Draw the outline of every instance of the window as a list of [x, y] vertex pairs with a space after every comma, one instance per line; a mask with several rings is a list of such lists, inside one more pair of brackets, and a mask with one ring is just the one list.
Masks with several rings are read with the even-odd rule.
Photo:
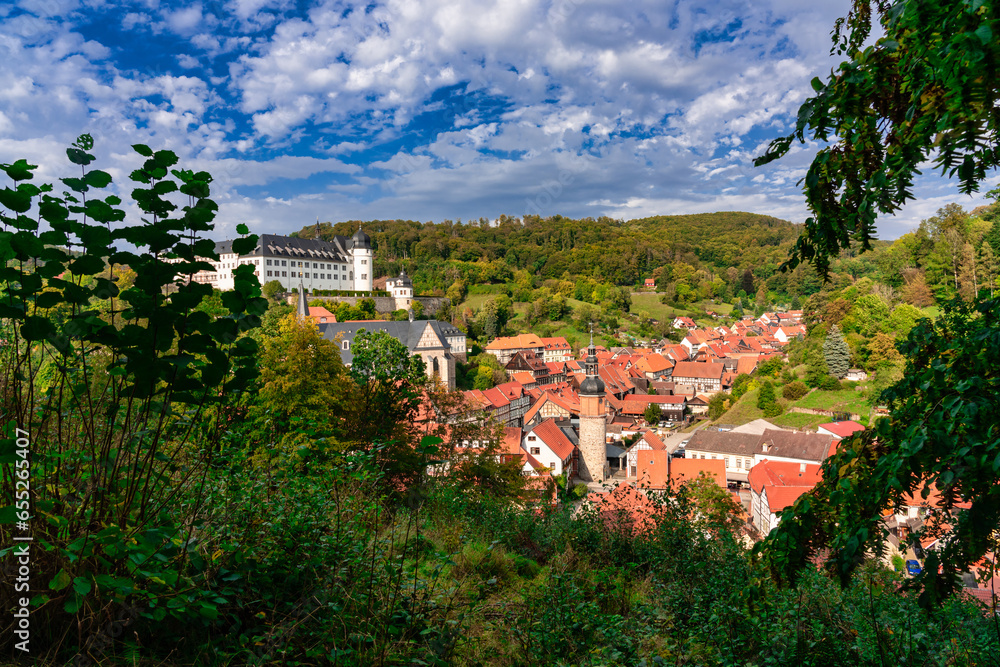
[[745, 459], [745, 469], [750, 470], [752, 467], [752, 460], [750, 459]]
[[281, 273], [282, 277], [287, 277], [287, 273], [286, 271], [282, 271]]
[[531, 447], [529, 452], [533, 455], [540, 455], [540, 447]]
[[318, 263], [313, 263], [312, 268], [319, 268], [319, 267]]
[[365, 280], [367, 278], [367, 274], [362, 274], [361, 277], [362, 280]]
[[311, 277], [310, 276], [309, 272], [306, 272], [304, 277], [307, 278]]
[[366, 259], [362, 259], [361, 263], [362, 265], [366, 265], [367, 264], [367, 260]]
[[298, 264], [298, 265], [300, 268], [303, 267], [303, 263], [300, 261]]
[[725, 465], [728, 469], [730, 466], [730, 458], [731, 457], [727, 456], [725, 458]]
[[742, 469], [742, 459], [738, 457], [735, 460], [735, 467], [738, 469]]
[[267, 271], [267, 276], [270, 277], [272, 276], [272, 271], [270, 270]]
[[342, 341], [342, 349], [345, 350], [349, 350], [350, 348], [350, 342], [351, 341], [346, 340]]
[[285, 266], [287, 265], [287, 261], [286, 260], [282, 260], [281, 262], [281, 266]]
[[536, 436], [532, 435], [527, 438], [529, 442], [533, 442], [536, 441]]
[[272, 261], [271, 259], [267, 259], [265, 264], [269, 266], [272, 265]]

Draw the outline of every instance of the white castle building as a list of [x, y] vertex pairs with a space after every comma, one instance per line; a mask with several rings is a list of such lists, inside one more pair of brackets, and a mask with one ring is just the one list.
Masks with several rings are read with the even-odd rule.
[[225, 291], [234, 288], [233, 270], [244, 264], [252, 265], [261, 285], [276, 279], [290, 293], [301, 283], [307, 291], [332, 290], [371, 291], [373, 283], [372, 249], [370, 237], [359, 229], [351, 238], [336, 235], [331, 242], [267, 234], [260, 235], [257, 247], [248, 254], [238, 255], [232, 252], [232, 241], [217, 242], [215, 248], [219, 261], [211, 261], [214, 270], [198, 272], [191, 279], [196, 282], [209, 283], [215, 288]]

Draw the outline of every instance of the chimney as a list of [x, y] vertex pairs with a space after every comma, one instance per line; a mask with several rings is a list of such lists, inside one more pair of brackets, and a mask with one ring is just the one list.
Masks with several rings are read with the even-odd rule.
[[799, 470], [799, 475], [802, 476], [806, 471], [806, 464], [804, 463], [800, 463]]

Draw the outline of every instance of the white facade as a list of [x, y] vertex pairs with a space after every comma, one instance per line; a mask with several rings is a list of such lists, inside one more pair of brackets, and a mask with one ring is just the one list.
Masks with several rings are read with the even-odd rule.
[[225, 291], [234, 288], [234, 270], [241, 265], [251, 265], [261, 284], [277, 280], [287, 292], [295, 291], [301, 283], [308, 292], [321, 290], [371, 291], [373, 280], [372, 252], [369, 237], [359, 230], [351, 239], [337, 235], [332, 242], [273, 235], [261, 235], [257, 246], [251, 253], [240, 255], [232, 253], [232, 241], [216, 243], [219, 261], [204, 259], [214, 265], [212, 270], [202, 271], [191, 277], [194, 282], [209, 283], [215, 288]]

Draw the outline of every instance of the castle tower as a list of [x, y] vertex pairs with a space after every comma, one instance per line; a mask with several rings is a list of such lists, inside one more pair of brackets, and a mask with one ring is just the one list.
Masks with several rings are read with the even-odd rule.
[[352, 237], [351, 253], [353, 258], [353, 273], [354, 291], [371, 291], [373, 287], [373, 256], [370, 237], [362, 231], [360, 225], [358, 230]]
[[599, 376], [596, 352], [591, 333], [591, 341], [584, 364], [586, 376], [581, 384], [579, 393], [581, 404], [579, 434], [580, 468], [577, 475], [584, 481], [603, 482], [606, 478], [607, 463], [605, 405], [605, 385]]

